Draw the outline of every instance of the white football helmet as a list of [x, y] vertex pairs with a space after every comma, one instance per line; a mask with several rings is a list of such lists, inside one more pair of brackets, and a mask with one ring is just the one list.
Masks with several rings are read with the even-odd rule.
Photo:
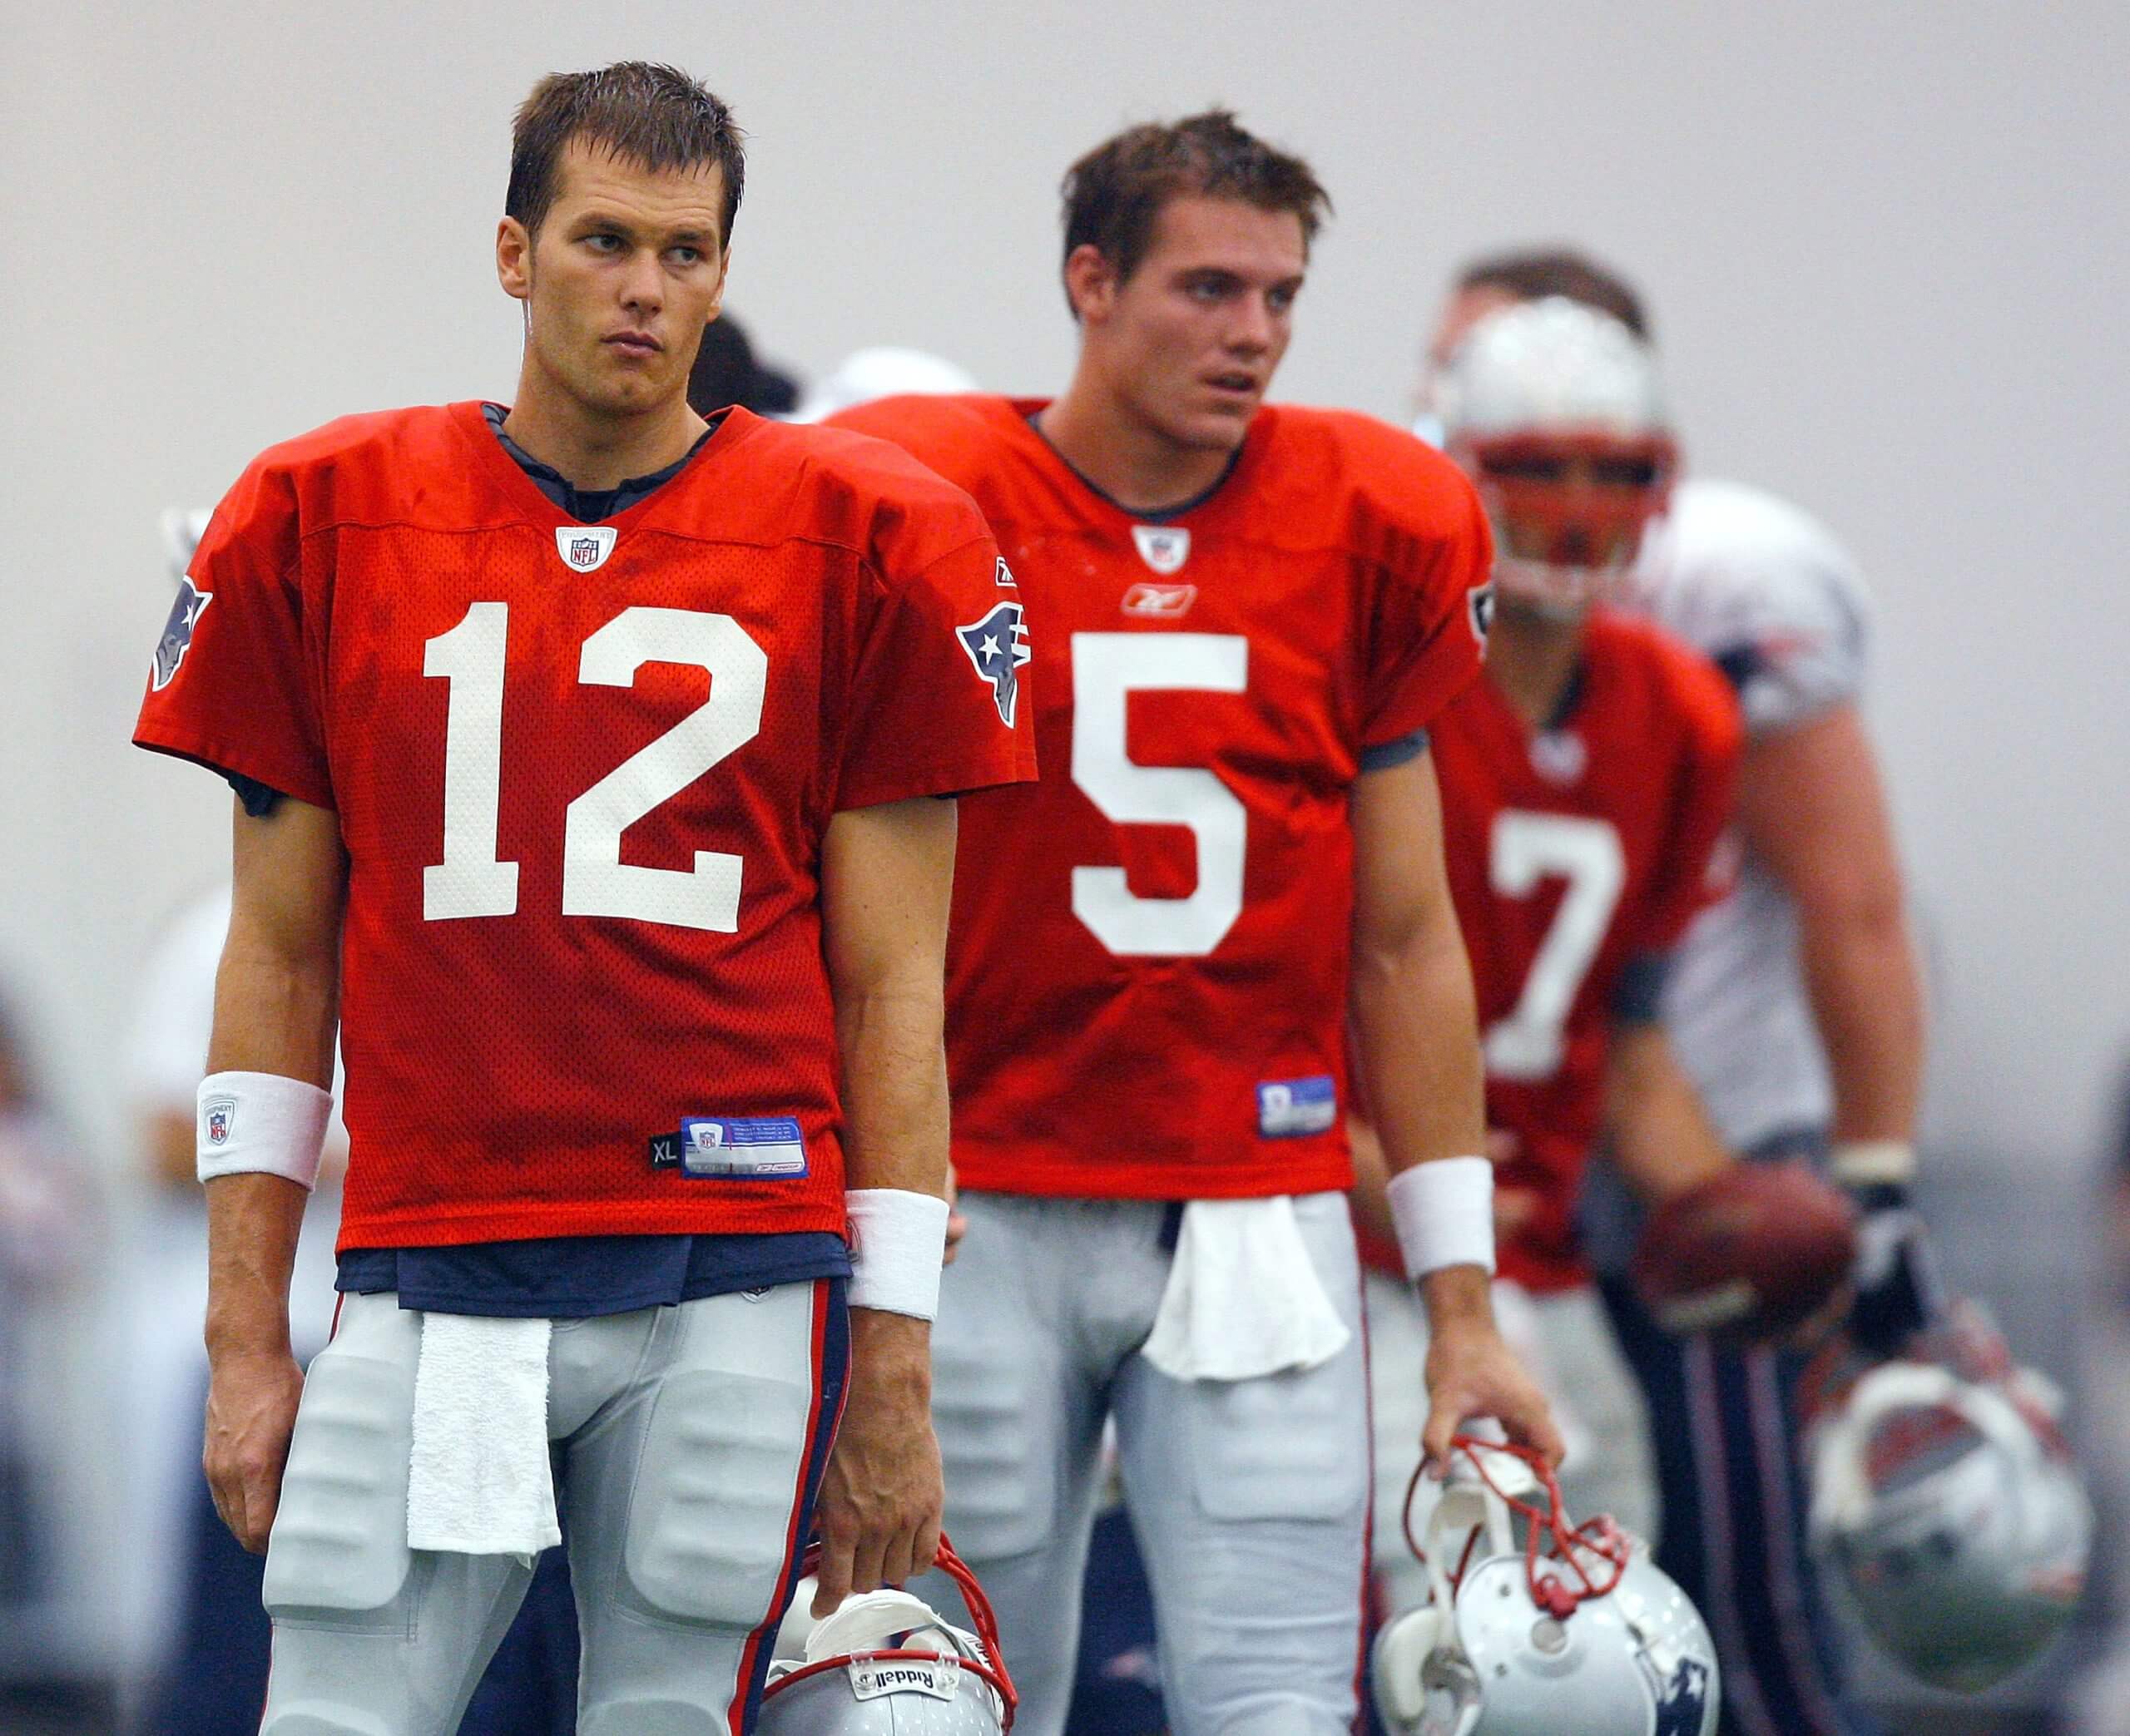
[[[999, 1736], [1013, 1724], [1018, 1699], [1000, 1655], [994, 1616], [979, 1585], [943, 1536], [935, 1565], [957, 1581], [977, 1630], [973, 1633], [948, 1623], [919, 1598], [897, 1589], [854, 1595], [811, 1629], [800, 1659], [779, 1659], [771, 1665], [755, 1729], [758, 1736]], [[808, 1572], [818, 1563], [819, 1545], [809, 1551]]]
[[211, 508], [166, 508], [160, 516], [159, 527], [169, 572], [173, 583], [181, 583], [186, 580], [192, 558], [211, 518]]
[[1541, 612], [1572, 618], [1600, 597], [1633, 563], [1646, 527], [1666, 506], [1678, 462], [1652, 350], [1617, 319], [1568, 298], [1554, 296], [1503, 308], [1475, 323], [1427, 388], [1428, 408], [1440, 427], [1444, 448], [1474, 479], [1496, 532], [1496, 581], [1503, 599]]
[[[1720, 1715], [1719, 1674], [1712, 1642], [1693, 1604], [1649, 1559], [1646, 1546], [1603, 1516], [1573, 1527], [1549, 1468], [1523, 1449], [1461, 1436], [1454, 1442], [1452, 1469], [1429, 1521], [1424, 1548], [1411, 1537], [1409, 1489], [1406, 1536], [1428, 1567], [1432, 1593], [1428, 1605], [1394, 1620], [1377, 1637], [1371, 1664], [1377, 1709], [1396, 1736], [1711, 1736]], [[1513, 1515], [1523, 1520], [1527, 1537], [1518, 1545]]]
[[856, 350], [806, 390], [790, 419], [801, 423], [817, 423], [841, 410], [887, 397], [908, 394], [931, 395], [964, 393], [977, 390], [976, 378], [956, 364], [929, 352], [899, 346], [879, 346]]
[[1946, 1689], [1977, 1692], [2036, 1657], [2071, 1615], [2083, 1590], [2093, 1516], [2056, 1416], [2061, 1400], [2043, 1377], [2012, 1365], [2001, 1340], [1968, 1303], [1969, 1317], [1953, 1327], [1958, 1343], [1923, 1347], [1944, 1360], [1890, 1360], [1870, 1368], [1825, 1405], [1808, 1430], [1813, 1540], [1841, 1573], [1868, 1630], [1894, 1659], [1920, 1679]]

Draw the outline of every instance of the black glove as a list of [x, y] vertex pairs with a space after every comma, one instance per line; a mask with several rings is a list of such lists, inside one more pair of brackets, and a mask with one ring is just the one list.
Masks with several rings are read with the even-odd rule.
[[1857, 1225], [1858, 1255], [1851, 1275], [1855, 1295], [1846, 1323], [1848, 1335], [1861, 1350], [1877, 1361], [1900, 1356], [1915, 1334], [1935, 1323], [1944, 1313], [1945, 1299], [1934, 1254], [1922, 1219], [1909, 1203], [1905, 1189], [1883, 1185], [1855, 1191], [1861, 1214]]

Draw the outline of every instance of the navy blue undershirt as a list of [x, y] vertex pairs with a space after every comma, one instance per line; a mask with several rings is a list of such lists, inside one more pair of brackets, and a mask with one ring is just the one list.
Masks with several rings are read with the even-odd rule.
[[[843, 1239], [825, 1231], [769, 1234], [614, 1235], [542, 1238], [446, 1247], [347, 1249], [338, 1257], [337, 1289], [364, 1293], [396, 1291], [401, 1308], [488, 1317], [581, 1318], [820, 1279], [849, 1279], [852, 1269]], [[532, 457], [503, 433], [503, 408], [485, 403], [483, 414], [505, 450], [559, 509], [583, 522], [599, 522], [637, 504], [682, 470], [715, 431], [718, 420], [675, 465], [606, 491], [579, 491], [557, 471]], [[675, 1179], [675, 1186], [715, 1188], [716, 1180]]]

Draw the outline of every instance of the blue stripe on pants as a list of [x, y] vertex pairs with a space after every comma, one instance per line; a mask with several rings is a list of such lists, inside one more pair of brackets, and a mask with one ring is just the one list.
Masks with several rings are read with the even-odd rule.
[[1806, 1488], [1798, 1452], [1795, 1395], [1802, 1359], [1787, 1353], [1721, 1351], [1704, 1339], [1677, 1339], [1661, 1331], [1622, 1279], [1606, 1279], [1601, 1287], [1617, 1335], [1647, 1398], [1664, 1517], [1655, 1559], [1701, 1609], [1717, 1645], [1725, 1701], [1718, 1736], [1881, 1736], [1882, 1727], [1845, 1693], [1833, 1617], [1820, 1592], [1806, 1541]]

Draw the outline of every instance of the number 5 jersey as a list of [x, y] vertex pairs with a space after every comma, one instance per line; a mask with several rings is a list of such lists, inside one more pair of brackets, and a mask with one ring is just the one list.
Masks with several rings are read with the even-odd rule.
[[1154, 521], [1118, 507], [1068, 467], [1030, 422], [1041, 403], [985, 397], [891, 398], [841, 413], [839, 423], [893, 439], [974, 497], [1028, 595], [1041, 782], [967, 814], [962, 830], [949, 967], [949, 1045], [957, 1170], [965, 1187], [1040, 1194], [1178, 1199], [1311, 1192], [1347, 1185], [1344, 1047], [1354, 873], [1349, 796], [1365, 768], [1419, 749], [1418, 736], [1479, 669], [1491, 542], [1473, 491], [1451, 464], [1408, 435], [1359, 415], [1281, 407], [1261, 410], [1226, 477], [1205, 498]]
[[336, 813], [349, 861], [341, 995], [349, 1160], [340, 1247], [429, 1246], [556, 1236], [843, 1229], [835, 1015], [823, 960], [819, 878], [823, 834], [836, 811], [1032, 778], [1021, 597], [970, 500], [883, 443], [730, 413], [671, 482], [601, 525], [572, 521], [513, 462], [472, 403], [344, 419], [262, 455], [217, 509], [158, 647], [135, 739]]

